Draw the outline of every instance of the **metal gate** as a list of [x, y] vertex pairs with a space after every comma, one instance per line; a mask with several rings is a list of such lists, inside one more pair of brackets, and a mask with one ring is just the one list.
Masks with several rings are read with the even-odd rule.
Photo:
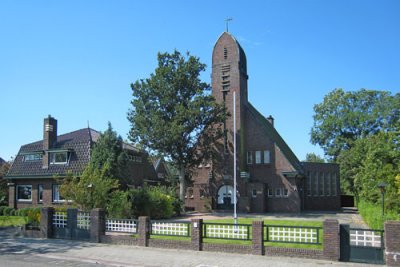
[[348, 225], [340, 225], [340, 261], [347, 261], [365, 263], [384, 264], [384, 245], [383, 230], [363, 229], [352, 228]]
[[73, 210], [68, 210], [68, 212], [55, 212], [53, 216], [53, 237], [63, 239], [86, 240], [90, 240], [90, 212], [84, 212]]

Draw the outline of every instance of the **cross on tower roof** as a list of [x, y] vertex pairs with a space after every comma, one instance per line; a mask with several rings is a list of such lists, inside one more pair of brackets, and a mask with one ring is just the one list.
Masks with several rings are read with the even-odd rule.
[[226, 25], [226, 32], [229, 32], [229, 30], [228, 26], [229, 22], [233, 20], [233, 18], [229, 17], [231, 18], [227, 18], [225, 19]]

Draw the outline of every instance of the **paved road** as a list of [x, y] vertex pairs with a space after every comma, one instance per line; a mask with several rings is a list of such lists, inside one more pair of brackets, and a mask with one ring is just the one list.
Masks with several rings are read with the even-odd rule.
[[309, 267], [332, 266], [369, 266], [364, 264], [347, 263], [305, 259], [261, 256], [206, 252], [187, 251], [168, 249], [147, 248], [131, 246], [124, 246], [100, 244], [95, 244], [84, 242], [49, 239], [32, 239], [17, 237], [13, 237], [13, 232], [9, 230], [3, 230], [0, 230], [0, 266], [12, 267], [10, 266], [30, 266], [82, 266], [89, 267], [95, 266], [99, 267], [106, 266], [159, 267], [170, 266], [195, 267], [228, 266], [232, 267], [239, 266], [263, 266], [286, 267], [311, 266]]

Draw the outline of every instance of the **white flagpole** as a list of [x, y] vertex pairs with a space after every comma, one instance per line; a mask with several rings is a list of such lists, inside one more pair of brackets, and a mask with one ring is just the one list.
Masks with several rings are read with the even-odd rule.
[[236, 127], [236, 93], [234, 90], [233, 95], [233, 135], [234, 159], [234, 168], [233, 172], [234, 178], [234, 193], [233, 191], [234, 199], [234, 223], [236, 226], [237, 222], [237, 194], [236, 175], [237, 171], [236, 170]]

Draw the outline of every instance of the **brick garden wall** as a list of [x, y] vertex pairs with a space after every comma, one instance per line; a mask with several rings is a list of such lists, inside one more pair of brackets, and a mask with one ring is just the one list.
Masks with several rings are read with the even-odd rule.
[[[229, 244], [208, 243], [203, 242], [203, 223], [202, 219], [196, 219], [191, 221], [191, 237], [187, 241], [175, 240], [155, 239], [150, 237], [150, 221], [148, 217], [140, 217], [136, 237], [132, 237], [132, 234], [113, 233], [105, 232], [105, 213], [98, 209], [91, 212], [91, 220], [90, 241], [95, 242], [123, 245], [142, 246], [171, 249], [188, 250], [205, 251], [272, 256], [294, 257], [303, 258], [322, 259], [338, 261], [340, 257], [340, 229], [338, 220], [325, 220], [323, 224], [324, 241], [322, 250], [314, 249], [309, 249], [265, 246], [263, 238], [264, 234], [264, 226], [263, 221], [254, 221], [252, 225], [253, 236], [252, 240], [249, 240], [249, 245]], [[386, 250], [385, 257], [387, 266], [400, 266], [400, 222], [396, 221], [390, 221], [385, 223], [385, 242]], [[41, 230], [34, 233], [25, 230], [25, 234], [31, 237], [53, 238], [53, 233], [52, 226], [52, 216], [54, 212], [54, 208], [43, 208], [41, 216]]]

